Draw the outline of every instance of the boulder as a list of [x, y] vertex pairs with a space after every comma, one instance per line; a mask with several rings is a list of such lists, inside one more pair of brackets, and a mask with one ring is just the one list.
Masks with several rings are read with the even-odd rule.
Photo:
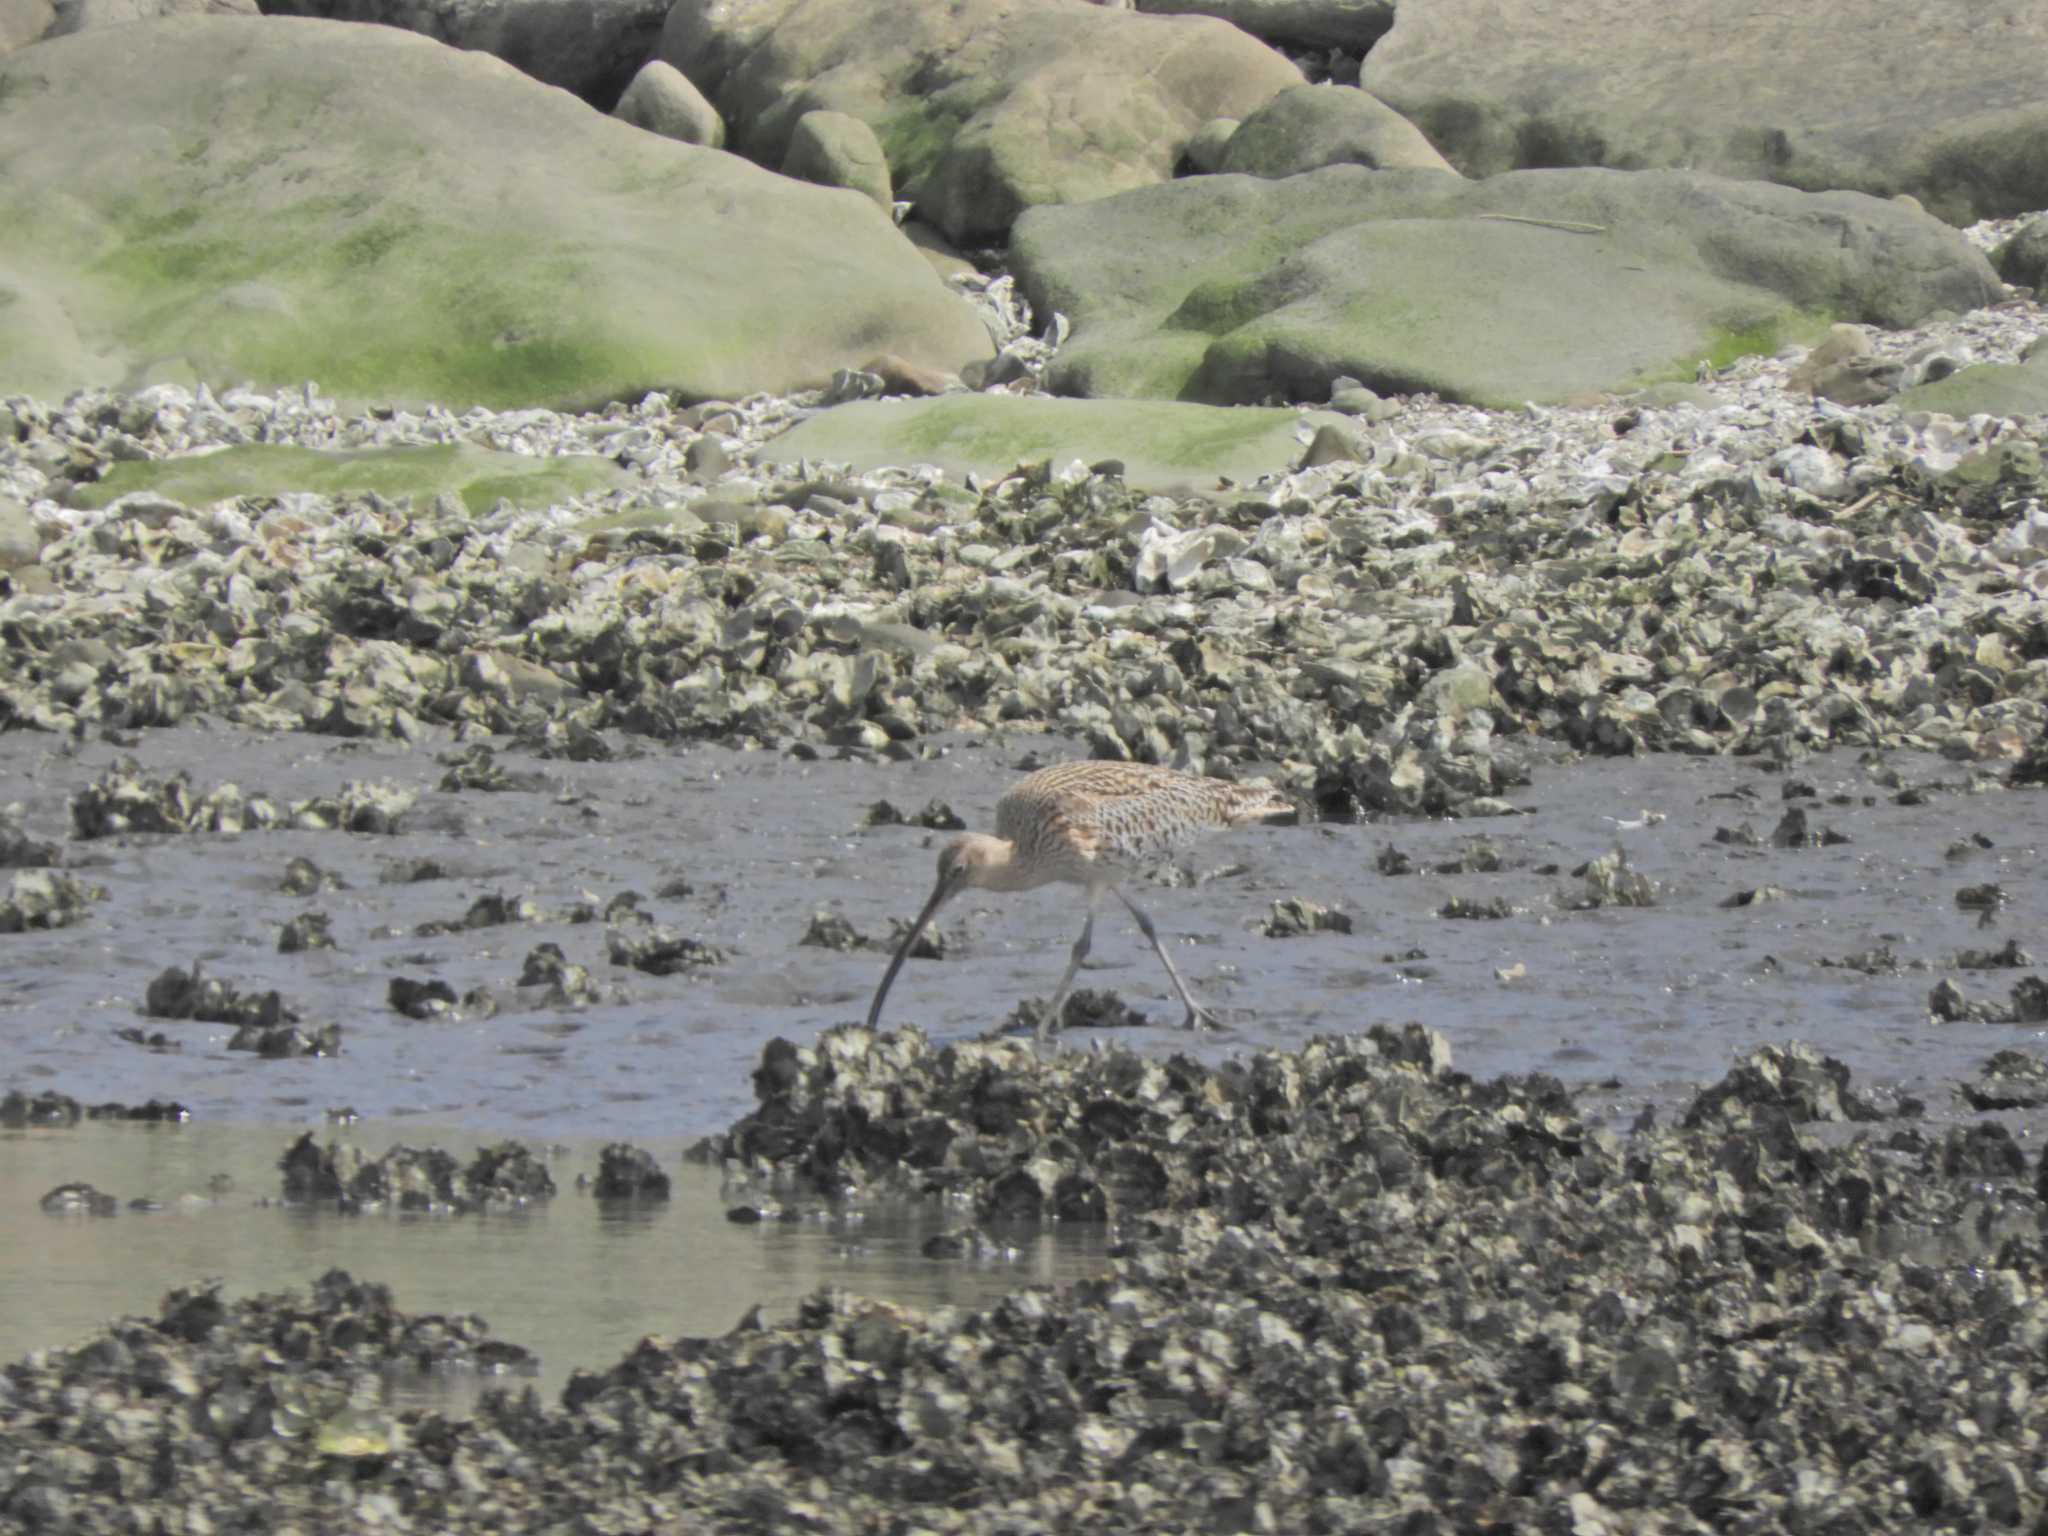
[[39, 561], [42, 539], [32, 516], [24, 503], [0, 495], [0, 572], [12, 571]]
[[974, 273], [978, 270], [973, 262], [958, 250], [937, 231], [915, 219], [907, 219], [898, 227], [943, 278]]
[[2031, 219], [1991, 253], [1991, 260], [2002, 278], [2009, 283], [2034, 289], [2038, 295], [2048, 294], [2048, 216]]
[[956, 242], [999, 241], [1022, 209], [1042, 204], [1083, 201], [1169, 179], [1189, 138], [1211, 117], [1242, 117], [1302, 76], [1288, 60], [1225, 23], [1202, 17], [1156, 17], [1057, 0], [877, 0], [858, 6], [839, 0], [677, 0], [661, 37], [660, 56], [690, 76], [722, 112], [738, 149], [765, 165], [781, 166], [797, 122], [806, 112], [830, 108], [865, 120], [885, 147], [897, 195], [917, 202], [921, 215]]
[[1897, 392], [1905, 372], [1901, 363], [1877, 354], [1865, 327], [1836, 323], [1821, 337], [1787, 375], [1786, 388], [1847, 406], [1876, 404]]
[[918, 464], [933, 464], [956, 474], [1003, 475], [1023, 464], [1117, 461], [1128, 484], [1154, 489], [1216, 486], [1221, 477], [1241, 483], [1296, 467], [1315, 428], [1341, 419], [1324, 412], [1304, 413], [1289, 409], [1229, 409], [1160, 401], [1087, 401], [991, 394], [955, 394], [930, 399], [853, 402], [816, 413], [760, 448], [758, 462], [787, 465], [804, 459], [848, 464], [858, 470]]
[[1334, 49], [1347, 54], [1365, 54], [1393, 26], [1394, 7], [1390, 0], [1137, 0], [1136, 9], [1149, 14], [1202, 15], [1222, 19], [1264, 42], [1307, 48]]
[[667, 0], [266, 0], [266, 14], [379, 24], [418, 33], [454, 47], [491, 54], [538, 80], [569, 90], [602, 109], [609, 109], [653, 52], [668, 8]]
[[1183, 152], [1183, 164], [1188, 171], [1198, 174], [1213, 174], [1221, 171], [1229, 142], [1241, 125], [1240, 119], [1215, 118], [1202, 125], [1188, 141]]
[[1981, 364], [1965, 367], [1943, 378], [1900, 391], [1894, 398], [1901, 411], [1938, 411], [1962, 420], [1980, 414], [2005, 417], [2048, 415], [2048, 346], [2037, 345], [2020, 364]]
[[1333, 380], [1346, 374], [1383, 393], [1430, 392], [1481, 405], [1564, 400], [1694, 375], [1695, 367], [1817, 336], [1835, 317], [1900, 328], [1940, 309], [1962, 312], [1997, 298], [2001, 288], [1984, 258], [1946, 225], [1902, 205], [1851, 193], [1814, 194], [1681, 172], [1527, 171], [1473, 183], [1438, 173], [1335, 166], [1282, 180], [1201, 176], [1080, 206], [1035, 208], [1018, 222], [1010, 252], [1012, 270], [1038, 314], [1065, 313], [1073, 334], [1047, 373], [1059, 393], [1243, 403], [1327, 398]]
[[613, 110], [613, 116], [648, 131], [682, 142], [712, 148], [722, 148], [726, 137], [725, 125], [715, 108], [680, 71], [659, 60], [651, 60], [638, 71]]
[[55, 39], [0, 59], [0, 144], [8, 206], [0, 237], [0, 390], [57, 398], [84, 384], [286, 385], [311, 379], [340, 400], [588, 408], [660, 387], [694, 399], [804, 388], [883, 350], [951, 372], [993, 352], [983, 324], [867, 200], [778, 177], [734, 157], [642, 133], [481, 54], [459, 52], [399, 30], [295, 19], [188, 17]]
[[1401, 7], [1393, 27], [1365, 59], [1360, 83], [1411, 119], [1468, 176], [1530, 166], [1681, 167], [1817, 190], [1852, 189], [1883, 195], [1910, 191], [1932, 212], [1955, 223], [2048, 208], [2048, 6], [1998, 6], [1995, 19], [1978, 0], [1930, 0], [1905, 8], [1885, 0], [1845, 0], [1835, 5], [1730, 8], [1718, 0], [1679, 0], [1651, 6], [1618, 0], [1507, 11], [1495, 0], [1432, 0]]
[[254, 16], [260, 14], [256, 0], [57, 0], [55, 18], [44, 36], [50, 38], [101, 27], [151, 21], [178, 15], [237, 15]]
[[1242, 122], [1224, 148], [1218, 170], [1277, 179], [1334, 164], [1355, 163], [1369, 168], [1455, 171], [1415, 126], [1365, 91], [1354, 87], [1328, 84], [1295, 86], [1280, 93]]
[[862, 120], [845, 113], [823, 110], [806, 113], [796, 124], [781, 170], [785, 175], [822, 185], [852, 189], [876, 202], [885, 211], [893, 210], [893, 197], [888, 160], [872, 129]]
[[0, 0], [0, 56], [41, 39], [55, 20], [57, 10], [50, 0]]

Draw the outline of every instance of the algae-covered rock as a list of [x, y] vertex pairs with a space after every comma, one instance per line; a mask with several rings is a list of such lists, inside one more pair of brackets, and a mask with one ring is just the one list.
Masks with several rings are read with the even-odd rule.
[[1993, 301], [2001, 290], [1985, 259], [1945, 225], [1907, 207], [1848, 193], [1812, 194], [1679, 172], [1528, 171], [1471, 183], [1438, 173], [1334, 166], [1275, 181], [1233, 176], [1195, 177], [1078, 207], [1037, 207], [1017, 222], [1011, 259], [1033, 308], [1070, 317], [1074, 336], [1046, 377], [1059, 393], [1237, 402], [1321, 398], [1345, 374], [1383, 393], [1435, 392], [1447, 398], [1503, 407], [1643, 386], [1817, 335], [1831, 317], [1903, 327], [1938, 309], [1965, 310]]
[[1326, 413], [1302, 413], [1291, 409], [1225, 408], [1162, 401], [1080, 401], [992, 394], [949, 396], [931, 399], [853, 402], [816, 414], [765, 446], [759, 457], [766, 462], [788, 464], [804, 458], [848, 463], [858, 468], [914, 463], [934, 464], [956, 471], [1000, 476], [1025, 463], [1116, 460], [1132, 485], [1213, 484], [1220, 476], [1243, 482], [1289, 469], [1302, 456], [1302, 423], [1326, 421]]
[[1334, 164], [1353, 163], [1376, 169], [1405, 169], [1456, 172], [1415, 126], [1369, 93], [1348, 86], [1297, 86], [1281, 92], [1240, 125], [1223, 151], [1218, 171], [1280, 178]]
[[1362, 84], [1416, 121], [1463, 172], [1484, 176], [1523, 165], [1608, 165], [1627, 168], [1681, 167], [1808, 188], [1855, 189], [1883, 197], [1905, 192], [1954, 223], [2039, 209], [2048, 203], [2048, 78], [2039, 65], [2048, 48], [2048, 12], [2037, 6], [1982, 7], [1973, 0], [1931, 0], [1904, 10], [1883, 0], [1850, 0], [1828, 7], [1756, 7], [1733, 12], [1716, 0], [1683, 0], [1650, 8], [1624, 0], [1589, 0], [1523, 17], [1492, 0], [1434, 0], [1405, 7], [1362, 65]]
[[823, 0], [683, 0], [669, 13], [659, 55], [694, 80], [723, 113], [736, 147], [765, 164], [782, 165], [798, 120], [815, 109], [843, 112], [866, 120], [886, 149], [895, 187], [952, 240], [1000, 239], [1020, 210], [1042, 203], [1080, 201], [1168, 179], [1188, 139], [1211, 117], [1241, 117], [1302, 76], [1289, 60], [1227, 24], [1204, 17], [1153, 17], [1063, 0], [875, 0], [859, 6]]
[[2040, 347], [2024, 362], [2017, 364], [1984, 363], [1966, 367], [1935, 381], [1901, 391], [1895, 398], [1901, 409], [1935, 411], [1962, 419], [1981, 414], [2000, 416], [2048, 414], [2048, 347]]
[[114, 463], [97, 483], [76, 487], [68, 498], [73, 505], [99, 509], [124, 496], [144, 491], [194, 508], [232, 497], [273, 495], [294, 490], [332, 496], [372, 493], [391, 499], [415, 497], [422, 506], [436, 494], [453, 493], [471, 512], [485, 512], [502, 499], [522, 507], [545, 507], [582, 495], [624, 487], [631, 478], [608, 460], [589, 455], [535, 458], [460, 443], [332, 452], [277, 444], [245, 444], [209, 454]]
[[667, 387], [691, 398], [795, 388], [886, 350], [924, 366], [955, 369], [990, 352], [986, 331], [870, 202], [780, 178], [734, 158], [641, 132], [493, 60], [395, 30], [300, 19], [187, 17], [57, 39], [0, 59], [0, 391], [58, 398], [83, 385], [154, 382], [289, 385], [311, 378], [342, 399], [587, 406]]

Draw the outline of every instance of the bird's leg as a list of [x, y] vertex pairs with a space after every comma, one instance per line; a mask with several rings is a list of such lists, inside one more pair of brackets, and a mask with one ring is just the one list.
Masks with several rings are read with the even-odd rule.
[[1131, 913], [1149, 943], [1164, 965], [1179, 997], [1187, 1009], [1185, 1028], [1216, 1027], [1217, 1020], [1197, 1003], [1170, 956], [1161, 943], [1153, 923], [1147, 914], [1119, 889], [1113, 887], [1114, 893]]
[[1091, 888], [1089, 895], [1088, 911], [1083, 928], [1071, 951], [1069, 963], [1044, 1014], [1040, 1018], [1035, 1034], [1041, 1043], [1049, 1030], [1059, 1030], [1061, 1022], [1061, 1011], [1078, 970], [1090, 951], [1097, 896]]

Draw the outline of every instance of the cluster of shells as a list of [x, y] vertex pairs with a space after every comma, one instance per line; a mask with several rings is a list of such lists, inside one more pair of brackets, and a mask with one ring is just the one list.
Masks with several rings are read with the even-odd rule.
[[[1011, 1169], [1157, 1167], [1162, 1176], [1118, 1199], [1113, 1270], [1063, 1291], [1024, 1288], [988, 1310], [915, 1312], [826, 1291], [782, 1323], [751, 1316], [720, 1339], [646, 1340], [613, 1367], [574, 1374], [558, 1405], [492, 1391], [468, 1420], [379, 1407], [365, 1380], [427, 1361], [518, 1366], [475, 1320], [405, 1316], [382, 1291], [330, 1274], [312, 1292], [226, 1304], [213, 1290], [174, 1292], [162, 1312], [10, 1367], [0, 1398], [0, 1443], [13, 1467], [0, 1514], [28, 1528], [89, 1531], [348, 1524], [455, 1532], [545, 1528], [967, 1532], [1262, 1530], [1877, 1531], [2029, 1527], [2045, 1513], [2034, 1475], [2048, 1393], [2044, 1167], [1999, 1123], [1923, 1131], [1914, 1108], [1858, 1094], [1845, 1068], [1796, 1046], [1759, 1049], [1669, 1128], [1643, 1124], [1625, 1138], [1585, 1123], [1562, 1086], [1542, 1076], [1478, 1082], [1455, 1071], [1443, 1039], [1416, 1028], [1331, 1039], [1214, 1067], [1112, 1051], [1053, 1055], [849, 1028], [763, 1054], [760, 1113], [728, 1134], [736, 1174], [764, 1156], [987, 1198]], [[1962, 1093], [1980, 1109], [2048, 1104], [2048, 1069], [2026, 1053], [2001, 1052]], [[292, 1157], [327, 1199], [364, 1177], [305, 1143]], [[521, 1157], [508, 1147], [472, 1178], [494, 1199]]]
[[[1511, 782], [1516, 745], [1541, 741], [1592, 752], [1796, 752], [1831, 743], [1928, 747], [1962, 760], [2007, 763], [2039, 740], [2048, 696], [2048, 521], [2040, 422], [1838, 406], [1790, 388], [1792, 359], [1744, 359], [1686, 402], [1494, 413], [1428, 402], [1377, 403], [1355, 419], [1343, 457], [1239, 485], [1164, 495], [1055, 459], [985, 483], [932, 470], [756, 465], [750, 452], [790, 420], [867, 384], [854, 375], [815, 395], [678, 406], [661, 395], [582, 417], [544, 411], [341, 415], [315, 394], [86, 393], [55, 409], [16, 399], [0, 411], [0, 495], [30, 504], [48, 531], [41, 576], [0, 597], [10, 667], [0, 682], [0, 722], [55, 730], [162, 725], [199, 713], [262, 728], [410, 737], [428, 724], [513, 735], [559, 755], [602, 755], [610, 732], [892, 751], [935, 731], [1019, 727], [1075, 734], [1096, 754], [1226, 772], [1254, 767], [1328, 809], [1450, 810]], [[467, 442], [525, 455], [599, 454], [637, 473], [637, 485], [538, 511], [285, 494], [188, 507], [143, 493], [91, 512], [65, 503], [109, 464], [243, 441], [342, 449]], [[1949, 326], [1941, 357], [1997, 361], [2024, 345], [2011, 317], [1992, 310]], [[1024, 337], [1008, 385], [1026, 391], [1046, 345]]]

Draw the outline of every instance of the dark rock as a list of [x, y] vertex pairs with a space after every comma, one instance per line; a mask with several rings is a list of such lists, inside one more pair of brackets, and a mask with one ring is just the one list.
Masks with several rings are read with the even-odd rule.
[[392, 1009], [414, 1019], [424, 1020], [445, 1017], [457, 1006], [458, 998], [452, 986], [438, 979], [419, 980], [395, 976], [388, 985], [387, 1000]]
[[729, 957], [723, 948], [684, 935], [665, 925], [655, 925], [647, 931], [627, 933], [613, 926], [607, 933], [607, 945], [611, 963], [616, 966], [627, 966], [657, 976], [684, 974], [723, 962]]
[[1295, 937], [1324, 932], [1349, 934], [1354, 924], [1348, 914], [1299, 898], [1286, 898], [1274, 902], [1270, 914], [1261, 924], [1260, 931], [1268, 937]]
[[269, 1059], [337, 1056], [341, 1048], [341, 1030], [339, 1024], [331, 1023], [311, 1029], [292, 1024], [269, 1026], [251, 1022], [242, 1024], [228, 1042], [228, 1049], [250, 1051]]
[[1719, 1123], [1738, 1126], [1755, 1124], [1761, 1115], [1780, 1115], [1794, 1123], [1813, 1121], [1870, 1121], [1885, 1118], [1885, 1112], [1851, 1088], [1849, 1068], [1838, 1060], [1820, 1054], [1798, 1042], [1783, 1047], [1765, 1046], [1751, 1052], [1719, 1083], [1699, 1093], [1685, 1112], [1683, 1124], [1692, 1129]]
[[321, 912], [306, 912], [288, 920], [280, 929], [278, 947], [279, 953], [298, 953], [335, 947], [329, 914]]
[[628, 1144], [614, 1143], [605, 1147], [600, 1154], [600, 1168], [593, 1193], [600, 1199], [659, 1201], [669, 1199], [671, 1183], [668, 1175], [661, 1170], [651, 1154]]
[[189, 971], [173, 966], [162, 972], [147, 985], [143, 1012], [153, 1017], [197, 1020], [268, 1029], [298, 1021], [299, 1013], [285, 1004], [275, 989], [259, 994], [244, 994], [227, 982], [204, 976], [197, 961]]
[[0, 1127], [17, 1128], [32, 1126], [66, 1126], [76, 1124], [84, 1113], [78, 1101], [53, 1090], [45, 1090], [31, 1097], [18, 1090], [9, 1090], [0, 1100]]
[[90, 1184], [74, 1182], [55, 1187], [42, 1196], [39, 1205], [45, 1213], [59, 1215], [113, 1216], [118, 1212], [119, 1202], [116, 1197], [103, 1193]]
[[857, 931], [849, 920], [839, 914], [824, 910], [813, 912], [808, 929], [799, 941], [799, 945], [825, 948], [845, 952], [872, 947], [870, 942]]

